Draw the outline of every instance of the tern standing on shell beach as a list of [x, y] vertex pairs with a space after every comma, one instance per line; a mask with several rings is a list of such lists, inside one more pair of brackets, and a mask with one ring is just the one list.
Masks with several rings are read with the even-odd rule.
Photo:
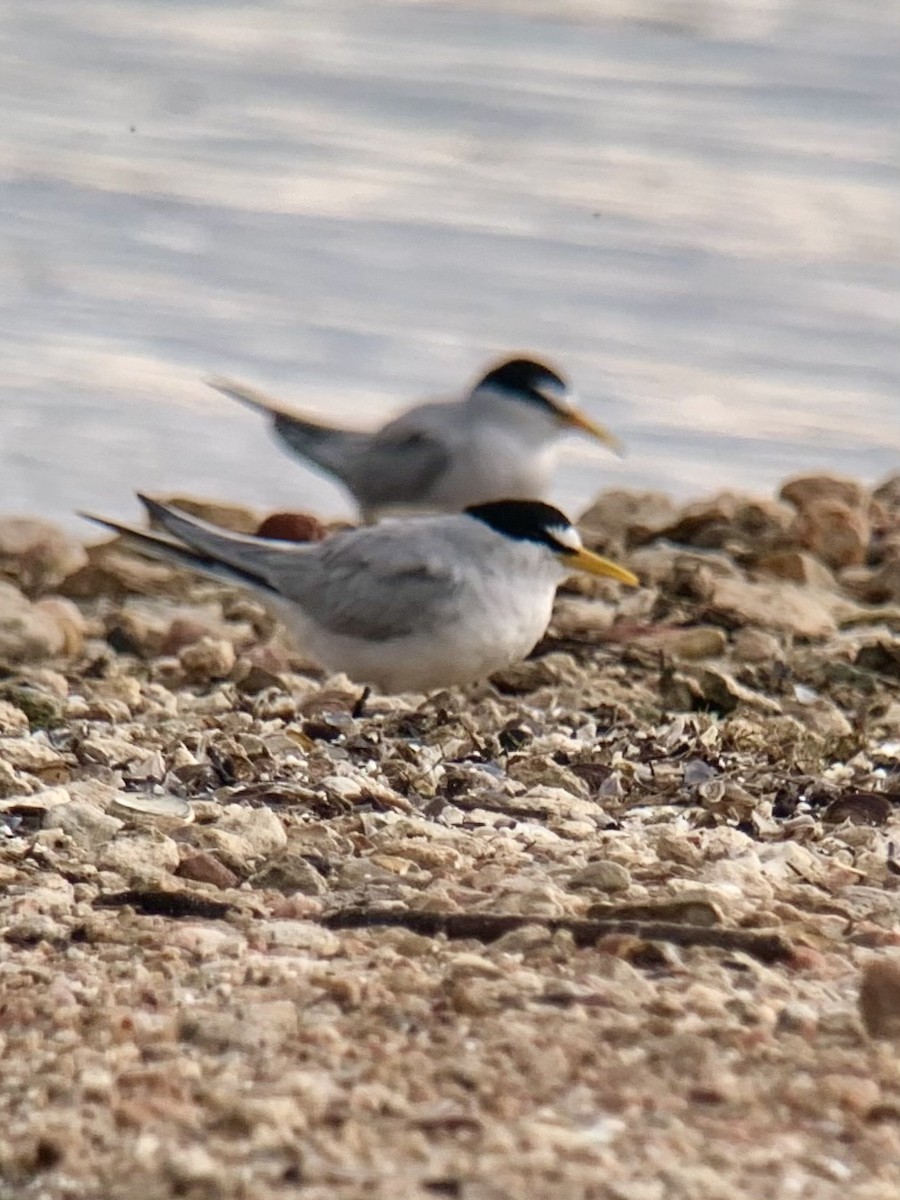
[[101, 518], [90, 518], [125, 536], [141, 551], [169, 563], [188, 567], [218, 580], [245, 585], [262, 597], [320, 665], [387, 692], [424, 691], [476, 681], [525, 657], [547, 629], [557, 585], [576, 570], [636, 586], [639, 580], [629, 571], [585, 549], [576, 530], [560, 511], [539, 501], [508, 500], [474, 506], [460, 514], [386, 521], [376, 526], [335, 534], [323, 541], [304, 544], [234, 534], [145, 497], [139, 497], [149, 513], [176, 541]]

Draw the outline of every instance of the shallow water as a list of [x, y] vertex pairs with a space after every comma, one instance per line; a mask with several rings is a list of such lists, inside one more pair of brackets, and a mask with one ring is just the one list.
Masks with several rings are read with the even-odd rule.
[[7, 7], [0, 50], [0, 510], [41, 512], [68, 520], [76, 507], [133, 515], [133, 489], [203, 493], [263, 504], [348, 512], [342, 493], [279, 452], [257, 418], [203, 386], [204, 374], [230, 374], [336, 420], [373, 422], [422, 395], [461, 385], [492, 355], [512, 347], [549, 355], [570, 374], [585, 405], [628, 443], [623, 462], [571, 440], [555, 498], [576, 511], [603, 485], [663, 487], [684, 494], [726, 485], [763, 490], [791, 471], [826, 468], [874, 480], [900, 465], [895, 16], [882, 0], [640, 0], [461, 3], [269, 0], [252, 5], [152, 0], [31, 0]]

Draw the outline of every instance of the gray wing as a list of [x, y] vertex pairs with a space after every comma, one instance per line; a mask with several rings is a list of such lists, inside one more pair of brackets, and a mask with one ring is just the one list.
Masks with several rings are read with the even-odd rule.
[[456, 600], [461, 582], [460, 564], [454, 569], [441, 554], [441, 541], [436, 541], [431, 522], [420, 525], [401, 521], [332, 535], [323, 542], [302, 544], [274, 541], [226, 531], [145, 496], [139, 497], [147, 510], [178, 542], [103, 518], [88, 518], [127, 537], [147, 554], [225, 582], [242, 584], [294, 602], [315, 622], [331, 632], [381, 642], [413, 632], [428, 632], [430, 619], [437, 627]]
[[347, 477], [348, 468], [364, 457], [373, 437], [371, 433], [330, 426], [306, 417], [291, 410], [259, 390], [226, 378], [216, 377], [206, 382], [217, 391], [269, 417], [275, 434], [289, 450], [345, 482], [354, 490], [352, 483]]
[[445, 610], [454, 601], [459, 584], [458, 573], [441, 558], [431, 538], [398, 522], [337, 534], [318, 544], [307, 562], [310, 569], [299, 579], [270, 568], [269, 579], [280, 593], [297, 602], [313, 620], [331, 632], [372, 641], [385, 641], [414, 632], [427, 632], [426, 612], [437, 626]]
[[[451, 458], [447, 440], [457, 420], [459, 405], [439, 402], [416, 406], [374, 433], [332, 427], [302, 416], [262, 392], [230, 379], [216, 378], [207, 381], [214, 389], [268, 416], [277, 437], [292, 451], [340, 479], [351, 490], [363, 511], [426, 502], [435, 483], [446, 470]], [[446, 427], [445, 414], [453, 418]]]
[[[447, 470], [452, 459], [453, 425], [461, 419], [461, 414], [457, 415], [458, 404], [436, 404], [418, 407], [390, 422], [360, 447], [346, 467], [344, 478], [364, 509], [368, 510], [406, 504], [426, 503], [437, 482]], [[442, 419], [445, 413], [452, 418], [446, 427]]]

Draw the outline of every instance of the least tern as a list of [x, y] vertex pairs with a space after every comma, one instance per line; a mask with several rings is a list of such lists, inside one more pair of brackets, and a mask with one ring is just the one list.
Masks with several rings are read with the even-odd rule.
[[489, 368], [461, 398], [430, 402], [413, 407], [375, 432], [341, 429], [303, 417], [250, 387], [221, 377], [208, 381], [213, 388], [270, 416], [275, 433], [290, 450], [340, 481], [354, 496], [364, 521], [370, 522], [381, 515], [411, 511], [456, 512], [470, 506], [504, 498], [543, 498], [550, 486], [560, 436], [568, 430], [579, 430], [618, 450], [616, 438], [574, 406], [569, 386], [561, 374], [547, 365], [526, 357], [506, 359]]
[[337, 533], [315, 543], [276, 541], [226, 531], [145, 496], [139, 497], [150, 515], [173, 539], [84, 513], [90, 519], [130, 539], [141, 552], [225, 582], [247, 586], [262, 597], [317, 663], [384, 692], [423, 692], [478, 680], [527, 656], [547, 628], [558, 583], [575, 571], [584, 571], [635, 586], [639, 582], [631, 572], [585, 549], [575, 528], [558, 509], [539, 501], [504, 500], [471, 507], [463, 513], [397, 520]]

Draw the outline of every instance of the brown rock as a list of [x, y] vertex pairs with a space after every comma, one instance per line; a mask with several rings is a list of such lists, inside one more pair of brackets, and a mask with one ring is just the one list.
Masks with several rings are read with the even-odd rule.
[[158, 884], [174, 871], [179, 861], [178, 847], [174, 840], [158, 830], [138, 830], [119, 833], [99, 847], [96, 864], [102, 869], [115, 871], [131, 883], [143, 882]]
[[868, 510], [872, 528], [872, 553], [877, 556], [875, 561], [881, 561], [886, 557], [900, 557], [900, 510], [888, 507], [879, 501], [873, 499]]
[[185, 681], [185, 673], [179, 660], [171, 656], [163, 656], [154, 660], [150, 668], [150, 676], [154, 683], [171, 690], [181, 687]]
[[188, 608], [180, 605], [175, 608], [137, 599], [127, 601], [108, 617], [106, 639], [120, 652], [136, 654], [145, 658], [176, 655], [186, 647], [195, 644], [205, 638], [224, 639], [234, 643], [252, 643], [255, 636], [250, 624], [239, 624], [223, 621], [217, 605], [213, 604]]
[[239, 877], [227, 867], [212, 853], [202, 850], [189, 850], [183, 854], [175, 874], [181, 877], [200, 882], [209, 883], [221, 889], [235, 887], [239, 882]]
[[867, 581], [861, 589], [851, 589], [857, 594], [870, 603], [882, 604], [894, 601], [900, 601], [900, 559], [888, 559], [877, 571], [871, 572]]
[[284, 677], [290, 666], [286, 656], [273, 647], [264, 646], [255, 648], [249, 654], [240, 656], [237, 661], [231, 677], [239, 689], [244, 693], [253, 695], [271, 689], [288, 692]]
[[204, 638], [211, 636], [213, 631], [209, 623], [190, 616], [178, 616], [173, 619], [157, 647], [158, 654], [167, 655], [177, 655], [184, 649], [199, 642]]
[[341, 950], [341, 941], [336, 934], [311, 921], [283, 919], [259, 921], [254, 928], [254, 932], [262, 943], [275, 947], [291, 948], [315, 954], [324, 958], [334, 958]]
[[877, 562], [900, 561], [900, 514], [896, 514], [889, 526], [882, 526], [878, 531], [878, 539], [877, 549], [878, 555]]
[[112, 647], [120, 653], [132, 654], [142, 657], [152, 658], [160, 654], [168, 628], [165, 618], [159, 614], [146, 612], [142, 609], [124, 606], [110, 616], [106, 632], [106, 637]]
[[782, 501], [765, 498], [746, 498], [737, 507], [733, 521], [735, 531], [761, 549], [765, 546], [773, 546], [780, 542], [793, 521], [794, 513], [790, 505]]
[[856, 825], [883, 826], [890, 820], [893, 814], [894, 808], [891, 798], [883, 793], [856, 791], [850, 791], [838, 796], [828, 804], [822, 815], [823, 821], [827, 823], [840, 824], [846, 821]]
[[605, 632], [612, 625], [616, 615], [616, 610], [612, 604], [605, 603], [601, 600], [583, 597], [559, 596], [554, 606], [552, 626], [554, 633], [561, 635], [597, 634]]
[[658, 535], [676, 543], [689, 544], [709, 549], [720, 548], [731, 529], [741, 499], [733, 493], [723, 492], [711, 498], [690, 503], [682, 509], [674, 522], [660, 531]]
[[782, 502], [745, 496], [735, 493], [723, 492], [710, 499], [691, 503], [681, 510], [674, 522], [657, 531], [657, 535], [676, 543], [692, 545], [704, 549], [725, 549], [739, 553], [759, 552], [780, 545], [795, 515], [790, 506]]
[[150, 749], [136, 744], [127, 738], [116, 736], [104, 736], [100, 734], [92, 733], [81, 741], [79, 748], [79, 756], [82, 761], [115, 769], [137, 762], [145, 763], [154, 758], [154, 753]]
[[283, 824], [273, 812], [268, 808], [247, 809], [235, 804], [222, 807], [222, 815], [214, 825], [205, 826], [194, 831], [194, 836], [198, 841], [202, 839], [228, 865], [238, 872], [246, 873], [247, 865], [281, 852], [286, 846], [287, 839]]
[[322, 894], [327, 890], [324, 878], [312, 864], [299, 854], [288, 851], [278, 856], [251, 877], [250, 882], [254, 887], [275, 889], [289, 895], [299, 893], [312, 896]]
[[639, 545], [654, 538], [675, 519], [677, 510], [672, 500], [661, 492], [641, 492], [613, 489], [600, 494], [577, 522], [586, 543], [593, 547], [607, 546], [614, 543], [624, 546]]
[[123, 826], [123, 822], [107, 814], [96, 805], [87, 800], [73, 800], [69, 803], [56, 806], [48, 810], [44, 818], [43, 825], [46, 830], [61, 829], [79, 845], [86, 848], [94, 849], [110, 841]]
[[825, 588], [834, 587], [835, 580], [828, 568], [818, 559], [806, 553], [797, 550], [784, 549], [768, 552], [757, 559], [753, 565], [756, 571], [782, 580]]
[[606, 892], [613, 892], [627, 889], [631, 883], [631, 876], [627, 868], [614, 860], [598, 859], [590, 862], [584, 867], [574, 873], [570, 879], [569, 886], [574, 889], [590, 888]]
[[30, 726], [28, 717], [24, 711], [14, 704], [4, 699], [0, 699], [0, 736], [15, 734], [28, 733]]
[[835, 501], [851, 508], [866, 508], [870, 500], [867, 491], [858, 481], [827, 475], [800, 476], [788, 481], [782, 487], [779, 494], [781, 499], [793, 505], [801, 511], [820, 500]]
[[728, 555], [716, 551], [682, 550], [673, 563], [670, 582], [675, 591], [698, 600], [705, 600], [711, 598], [720, 579], [744, 580], [745, 576]]
[[659, 688], [660, 702], [666, 711], [689, 712], [701, 707], [703, 700], [701, 690], [697, 682], [680, 672], [675, 671], [668, 665], [660, 674]]
[[[836, 573], [837, 581], [842, 589], [857, 598], [864, 601], [870, 599], [870, 593], [876, 572], [871, 566], [850, 566], [842, 569]], [[887, 596], [879, 599], [888, 599], [891, 597]]]
[[712, 581], [714, 577], [743, 578], [742, 572], [727, 555], [713, 551], [689, 550], [671, 543], [660, 541], [633, 551], [629, 557], [629, 563], [646, 587], [667, 582], [697, 598], [708, 596], [712, 588]]
[[36, 601], [35, 611], [48, 615], [57, 624], [62, 640], [61, 653], [69, 657], [76, 657], [83, 652], [86, 627], [84, 616], [72, 601], [58, 596], [48, 596]]
[[87, 557], [84, 547], [53, 524], [40, 519], [21, 517], [1, 517], [0, 522], [0, 571], [18, 581], [26, 591], [35, 592], [54, 587], [85, 564]]
[[66, 578], [58, 589], [65, 596], [76, 598], [93, 598], [99, 595], [123, 596], [129, 594], [170, 596], [179, 590], [176, 581], [186, 574], [167, 565], [146, 559], [125, 549], [121, 538], [88, 547], [86, 564]]
[[860, 985], [859, 998], [860, 1014], [867, 1033], [873, 1038], [900, 1038], [900, 957], [874, 959], [864, 968]]
[[23, 778], [4, 758], [0, 757], [0, 799], [5, 799], [26, 794], [31, 790], [29, 785]]
[[179, 656], [179, 660], [188, 678], [198, 682], [227, 678], [234, 667], [236, 659], [234, 647], [229, 640], [204, 637], [198, 641], [184, 648]]
[[785, 630], [803, 638], [816, 639], [829, 636], [836, 632], [837, 626], [834, 616], [813, 590], [784, 582], [758, 583], [740, 579], [716, 578], [712, 583], [711, 593], [708, 600], [708, 612], [716, 613], [735, 626], [753, 625], [772, 630]]
[[61, 624], [56, 613], [41, 608], [34, 604], [11, 583], [0, 581], [0, 660], [9, 663], [23, 663], [36, 661], [61, 654], [66, 651], [68, 630]]
[[705, 701], [726, 714], [733, 711], [740, 706], [747, 706], [762, 712], [777, 714], [781, 712], [781, 707], [778, 702], [742, 684], [726, 671], [706, 666], [701, 668], [693, 668], [692, 673]]
[[880, 641], [869, 642], [859, 648], [853, 662], [857, 667], [887, 675], [900, 679], [900, 643], [893, 641]]
[[0, 757], [10, 766], [16, 769], [26, 771], [41, 778], [45, 778], [62, 773], [66, 766], [66, 758], [44, 740], [44, 734], [25, 737], [0, 737]]
[[870, 520], [863, 509], [850, 506], [837, 499], [822, 498], [808, 503], [799, 513], [789, 532], [796, 543], [814, 554], [826, 564], [836, 569], [865, 563], [871, 536]]
[[685, 628], [677, 628], [654, 631], [648, 636], [635, 639], [639, 645], [645, 648], [659, 651], [673, 658], [689, 661], [717, 657], [724, 653], [727, 645], [727, 639], [723, 630], [715, 626], [696, 626]]
[[[247, 1011], [236, 1014], [216, 1008], [196, 1008], [182, 1014], [179, 1026], [179, 1036], [184, 1041], [217, 1053], [229, 1050], [258, 1050], [263, 1046], [278, 1046], [297, 1026], [296, 1008], [288, 1001], [276, 1000], [247, 1006]], [[219, 1186], [198, 1193], [195, 1186], [185, 1187], [181, 1169], [174, 1190], [174, 1195], [222, 1194]], [[196, 1176], [190, 1181], [196, 1185]]]
[[783, 707], [785, 712], [794, 717], [814, 732], [830, 739], [848, 737], [852, 734], [852, 726], [847, 718], [834, 703], [824, 697], [811, 702], [785, 702]]
[[184, 512], [225, 529], [244, 534], [254, 534], [259, 527], [260, 521], [258, 513], [245, 506], [193, 497], [175, 496], [159, 498], [163, 502]]
[[849, 1074], [832, 1073], [820, 1078], [819, 1086], [825, 1099], [836, 1103], [842, 1108], [862, 1116], [875, 1107], [881, 1097], [881, 1090], [876, 1080]]
[[633, 569], [639, 576], [645, 588], [655, 587], [671, 579], [675, 562], [683, 550], [668, 543], [656, 543], [641, 547], [630, 554], [629, 561]]
[[873, 498], [889, 512], [900, 513], [900, 472], [889, 477], [873, 491]]
[[732, 650], [734, 658], [743, 662], [754, 663], [779, 661], [783, 659], [783, 654], [781, 644], [775, 636], [762, 630], [751, 627], [746, 627], [735, 632], [732, 644]]

